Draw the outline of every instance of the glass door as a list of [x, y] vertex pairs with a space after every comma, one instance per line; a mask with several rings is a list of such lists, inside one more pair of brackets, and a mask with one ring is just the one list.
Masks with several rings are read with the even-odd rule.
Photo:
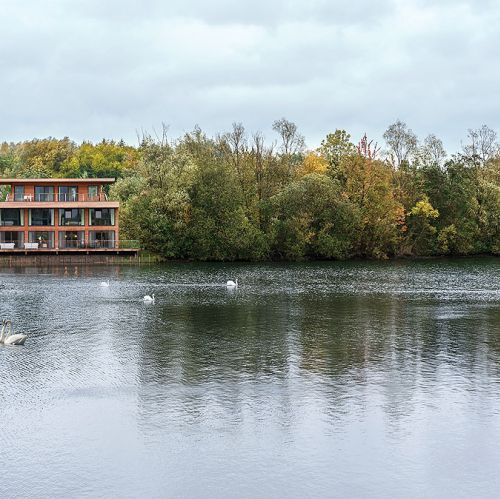
[[35, 186], [35, 201], [44, 202], [53, 202], [54, 200], [54, 187], [52, 186]]
[[[14, 245], [14, 248], [18, 249], [24, 246], [24, 231], [6, 231], [4, 232], [0, 232], [0, 244]], [[0, 248], [3, 249], [11, 249], [9, 248]]]
[[29, 243], [36, 243], [39, 245], [39, 249], [50, 249], [54, 248], [54, 232], [50, 231], [30, 231], [29, 234]]
[[98, 200], [99, 196], [98, 195], [98, 186], [88, 186], [88, 200], [90, 201], [94, 201]]
[[59, 249], [73, 249], [84, 248], [85, 246], [84, 231], [64, 231], [59, 233]]
[[89, 231], [89, 244], [91, 248], [97, 249], [102, 248], [109, 249], [113, 249], [115, 246], [115, 235], [114, 231]]
[[24, 195], [25, 189], [24, 191], [24, 186], [15, 186], [14, 189], [14, 200], [17, 201], [24, 201]]
[[64, 202], [73, 202], [78, 201], [78, 187], [76, 186], [60, 186], [59, 189], [59, 201]]

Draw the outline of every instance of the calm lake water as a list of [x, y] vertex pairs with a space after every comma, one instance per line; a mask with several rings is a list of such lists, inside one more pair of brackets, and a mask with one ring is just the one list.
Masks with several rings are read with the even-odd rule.
[[[178, 497], [499, 498], [500, 486], [500, 259], [410, 262], [365, 262], [270, 265], [174, 264], [160, 267], [80, 268], [0, 269], [0, 317], [12, 318], [16, 332], [30, 333], [25, 347], [0, 347], [0, 416], [1, 498], [135, 497]], [[240, 288], [234, 292], [225, 289], [225, 280], [238, 277]], [[142, 296], [154, 292], [156, 304], [142, 304]], [[100, 281], [110, 278], [110, 288], [100, 288]]]

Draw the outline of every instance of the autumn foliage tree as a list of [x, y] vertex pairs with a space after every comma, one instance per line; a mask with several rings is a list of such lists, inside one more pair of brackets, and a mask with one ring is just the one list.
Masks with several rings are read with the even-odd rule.
[[137, 146], [110, 140], [76, 143], [68, 138], [50, 138], [0, 144], [0, 175], [7, 177], [117, 177], [109, 196], [121, 201], [121, 238], [138, 239], [143, 247], [166, 258], [228, 261], [233, 260], [383, 258], [406, 256], [500, 254], [500, 153], [496, 133], [486, 126], [470, 130], [461, 150], [455, 155], [448, 155], [440, 139], [431, 133], [422, 142], [405, 123], [399, 120], [389, 126], [384, 134], [385, 148], [365, 135], [354, 141], [348, 132], [340, 128], [328, 134], [317, 148], [308, 149], [296, 124], [282, 117], [271, 125], [275, 136], [267, 138], [259, 131], [247, 131], [243, 124], [235, 122], [227, 131], [210, 137], [198, 127], [176, 139], [169, 138], [167, 126], [158, 134], [141, 136]]

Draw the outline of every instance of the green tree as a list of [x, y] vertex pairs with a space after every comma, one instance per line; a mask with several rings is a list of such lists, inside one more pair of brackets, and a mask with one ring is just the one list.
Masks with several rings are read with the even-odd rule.
[[121, 177], [126, 170], [136, 168], [139, 158], [139, 153], [136, 148], [126, 145], [122, 142], [108, 141], [104, 140], [97, 144], [88, 142], [84, 142], [76, 149], [72, 155], [65, 160], [61, 166], [60, 173], [66, 177], [82, 178], [89, 177]]
[[215, 162], [211, 162], [197, 168], [194, 180], [189, 191], [191, 206], [191, 218], [188, 231], [190, 242], [190, 257], [202, 260], [252, 260], [265, 258], [267, 252], [267, 246], [265, 238], [258, 228], [253, 225], [246, 215], [241, 191], [235, 174], [225, 165]]
[[439, 213], [430, 203], [428, 197], [424, 195], [422, 199], [417, 202], [407, 213], [406, 222], [408, 229], [406, 241], [407, 245], [403, 252], [412, 255], [430, 255], [435, 253], [437, 249], [437, 230], [432, 222], [439, 217]]
[[338, 129], [333, 133], [328, 134], [325, 139], [321, 142], [321, 146], [318, 150], [328, 163], [330, 175], [334, 178], [338, 178], [340, 180], [345, 180], [339, 170], [339, 168], [344, 158], [354, 155], [356, 152], [356, 147], [351, 141], [351, 136], [344, 130]]
[[273, 250], [276, 256], [286, 259], [323, 258], [345, 259], [352, 255], [359, 223], [359, 214], [355, 206], [348, 202], [341, 194], [341, 189], [337, 182], [324, 175], [314, 173], [304, 176], [299, 180], [290, 184], [284, 191], [274, 197], [271, 204], [273, 215], [272, 231], [273, 239]]
[[383, 258], [396, 254], [402, 226], [404, 225], [404, 208], [395, 198], [392, 181], [392, 168], [384, 162], [359, 155], [346, 157], [341, 166], [346, 176], [346, 183], [344, 193], [348, 200], [357, 206], [361, 215], [361, 224], [356, 254], [366, 257]]

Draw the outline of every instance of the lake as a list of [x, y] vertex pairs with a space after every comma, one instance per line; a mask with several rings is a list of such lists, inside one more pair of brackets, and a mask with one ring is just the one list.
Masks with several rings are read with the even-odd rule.
[[[3, 466], [0, 488], [1, 498], [152, 497], [248, 498], [252, 497], [407, 498], [496, 498], [500, 496], [500, 259], [484, 259], [284, 264], [173, 264], [145, 267], [0, 268], [0, 318], [12, 318], [15, 331], [30, 334], [24, 347], [0, 346], [0, 454]], [[239, 278], [238, 290], [226, 290], [225, 280]], [[142, 303], [143, 295], [155, 293], [155, 304]], [[99, 286], [110, 278], [109, 288]]]

